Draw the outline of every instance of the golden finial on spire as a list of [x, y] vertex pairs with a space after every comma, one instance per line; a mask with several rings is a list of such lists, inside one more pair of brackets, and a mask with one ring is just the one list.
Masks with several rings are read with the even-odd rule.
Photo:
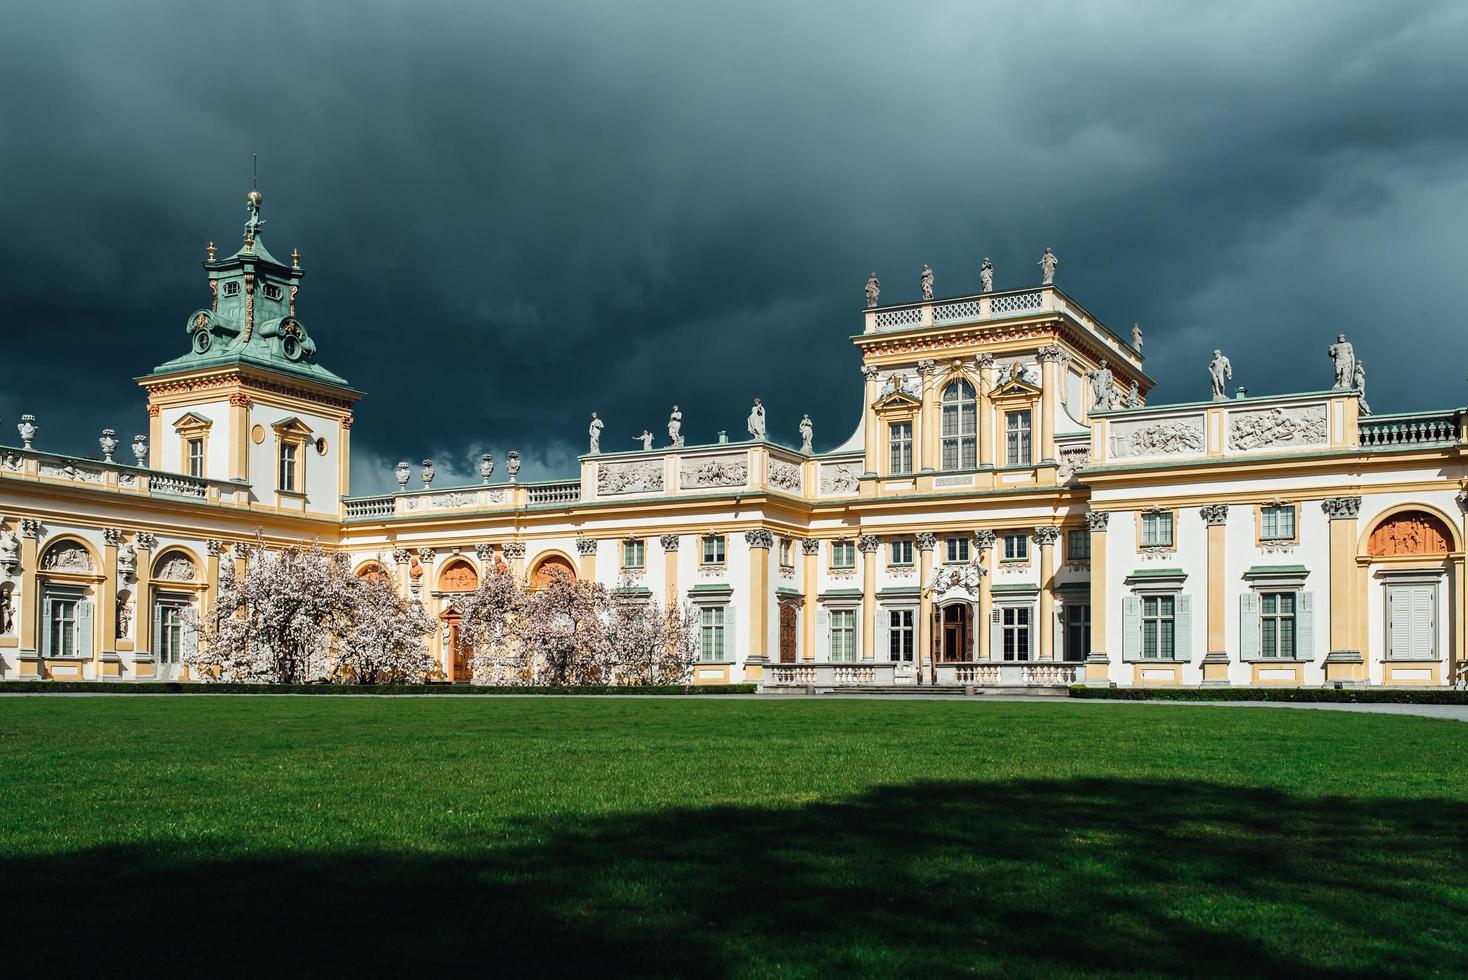
[[296, 269], [300, 269], [300, 254], [299, 249], [293, 247], [291, 254], [292, 267]]
[[208, 260], [211, 262], [215, 260], [217, 251], [215, 242], [210, 241], [207, 246], [206, 251]]

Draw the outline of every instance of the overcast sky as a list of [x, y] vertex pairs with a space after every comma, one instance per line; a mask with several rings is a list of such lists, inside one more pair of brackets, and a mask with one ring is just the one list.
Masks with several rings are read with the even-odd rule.
[[473, 454], [519, 449], [529, 478], [572, 476], [592, 409], [605, 418], [604, 449], [631, 449], [644, 426], [662, 438], [670, 404], [680, 403], [690, 443], [741, 432], [752, 397], [766, 401], [772, 438], [796, 444], [801, 412], [813, 416], [818, 450], [845, 439], [860, 413], [856, 351], [865, 275], [879, 272], [885, 302], [916, 298], [921, 264], [932, 263], [939, 296], [976, 291], [979, 260], [992, 257], [998, 289], [1038, 282], [1037, 256], [1050, 245], [1062, 259], [1056, 283], [1119, 332], [1142, 323], [1154, 403], [1205, 397], [1210, 350], [1221, 345], [1252, 394], [1329, 387], [1328, 341], [1344, 330], [1369, 370], [1369, 399], [1377, 413], [1463, 405], [1468, 295], [1468, 2], [1075, 3], [555, 2], [30, 3], [0, 0], [0, 299], [6, 326], [0, 440], [13, 445], [20, 412], [40, 416], [42, 449], [94, 453], [97, 430], [146, 431], [144, 400], [132, 379], [186, 349], [185, 317], [209, 297], [200, 264], [209, 239], [232, 252], [240, 238], [252, 151], [259, 153], [267, 244], [278, 257], [300, 247], [306, 275], [297, 309], [318, 346], [318, 361], [367, 392], [353, 434], [355, 492], [387, 488], [393, 461], [435, 456], [441, 472], [469, 474]]

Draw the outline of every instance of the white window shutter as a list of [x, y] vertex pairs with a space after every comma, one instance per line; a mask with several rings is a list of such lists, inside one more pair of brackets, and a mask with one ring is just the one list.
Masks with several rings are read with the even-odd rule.
[[1313, 641], [1314, 592], [1303, 591], [1298, 594], [1298, 603], [1296, 615], [1296, 655], [1299, 659], [1314, 660]]
[[53, 602], [50, 597], [46, 597], [41, 604], [42, 619], [40, 625], [41, 640], [40, 645], [40, 653], [43, 657], [51, 655], [52, 647]]
[[1140, 598], [1136, 596], [1126, 596], [1123, 601], [1123, 654], [1125, 662], [1141, 659], [1141, 607]]
[[1260, 598], [1258, 594], [1251, 591], [1240, 595], [1239, 641], [1240, 659], [1245, 662], [1258, 659], [1260, 652], [1259, 647], [1260, 635], [1259, 624]]
[[1192, 597], [1188, 595], [1178, 595], [1177, 610], [1175, 622], [1175, 657], [1180, 660], [1190, 660], [1192, 656], [1191, 646], [1192, 640], [1192, 612], [1191, 607]]
[[725, 605], [724, 648], [724, 656], [720, 659], [738, 661], [745, 659], [739, 655], [737, 645], [737, 633], [736, 624], [737, 620], [734, 607]]
[[182, 658], [185, 663], [189, 662], [198, 651], [198, 639], [196, 627], [186, 619], [181, 628], [182, 638]]
[[1424, 585], [1413, 587], [1412, 618], [1412, 649], [1414, 658], [1422, 660], [1435, 658], [1436, 620], [1435, 610], [1436, 602], [1436, 586]]
[[91, 658], [94, 652], [93, 647], [93, 602], [84, 599], [77, 603], [77, 655], [86, 658]]
[[1038, 611], [1037, 606], [1031, 606], [1029, 610], [1028, 623], [1028, 636], [1027, 647], [1030, 660], [1037, 660], [1042, 654], [1038, 647], [1038, 640], [1039, 634], [1037, 629]]
[[151, 652], [157, 655], [161, 655], [162, 645], [162, 632], [163, 608], [161, 604], [155, 602], [152, 607], [151, 628], [150, 638]]
[[817, 609], [816, 620], [816, 660], [823, 662], [830, 661], [830, 613], [824, 606]]
[[[989, 626], [990, 642], [989, 651], [990, 659], [1002, 660], [1004, 655], [1003, 646], [1002, 611], [997, 605], [991, 612]], [[968, 659], [973, 655], [964, 650], [962, 659]]]
[[876, 613], [876, 641], [875, 659], [886, 660], [890, 659], [890, 611], [884, 607], [879, 607]]

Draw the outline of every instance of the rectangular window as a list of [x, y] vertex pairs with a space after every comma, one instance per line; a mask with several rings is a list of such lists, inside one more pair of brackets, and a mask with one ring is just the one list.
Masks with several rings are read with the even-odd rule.
[[1082, 660], [1089, 656], [1091, 643], [1090, 610], [1089, 604], [1067, 602], [1065, 606], [1065, 641], [1064, 658], [1071, 661]]
[[191, 438], [187, 440], [188, 460], [187, 470], [190, 477], [202, 478], [204, 474], [204, 440], [200, 438]]
[[1032, 461], [1031, 440], [1031, 413], [1027, 411], [1006, 413], [1006, 466], [1019, 466], [1030, 465]]
[[1175, 597], [1170, 595], [1158, 596], [1142, 596], [1142, 658], [1170, 660], [1175, 658]]
[[1293, 659], [1296, 655], [1296, 609], [1297, 595], [1293, 592], [1263, 593], [1260, 598], [1260, 634], [1261, 638], [1260, 653], [1265, 658]]
[[73, 657], [77, 655], [77, 643], [78, 601], [73, 599], [54, 599], [51, 603], [51, 619], [49, 626], [51, 633], [51, 655], [59, 657]]
[[904, 474], [913, 472], [912, 423], [894, 423], [889, 428], [889, 472], [896, 474]]
[[855, 567], [855, 543], [850, 540], [838, 540], [832, 542], [830, 548], [831, 567], [841, 569]]
[[181, 663], [184, 625], [183, 608], [177, 605], [165, 604], [160, 607], [159, 621], [160, 625], [160, 635], [158, 639], [158, 654], [159, 662], [165, 664], [176, 664]]
[[914, 613], [913, 609], [897, 609], [890, 611], [889, 630], [889, 653], [891, 661], [901, 663], [912, 663], [914, 658], [915, 640]]
[[633, 569], [641, 569], [645, 567], [645, 543], [638, 539], [623, 541], [622, 563], [624, 568]]
[[908, 566], [913, 564], [913, 542], [909, 539], [896, 539], [890, 542], [889, 564], [895, 566]]
[[793, 542], [789, 539], [782, 539], [779, 548], [779, 562], [782, 567], [789, 567], [793, 566]]
[[969, 560], [970, 550], [970, 543], [967, 537], [948, 537], [946, 541], [946, 563], [953, 563], [965, 562]]
[[725, 563], [726, 551], [725, 538], [720, 535], [710, 535], [702, 538], [702, 563], [706, 565], [721, 565]]
[[285, 442], [280, 445], [280, 452], [278, 482], [279, 491], [287, 492], [297, 492], [297, 461], [298, 445], [293, 442]]
[[725, 661], [725, 606], [705, 606], [701, 612], [701, 640], [698, 658], [703, 661]]
[[1030, 659], [1030, 608], [1026, 606], [1006, 606], [1001, 609], [1001, 623], [1003, 659], [1007, 661], [1025, 661]]
[[856, 611], [851, 609], [831, 610], [830, 623], [830, 652], [832, 661], [853, 661], [855, 657]]
[[1150, 513], [1142, 515], [1142, 546], [1147, 547], [1173, 547], [1173, 515], [1169, 512], [1162, 513]]
[[1294, 540], [1296, 517], [1294, 505], [1288, 506], [1266, 506], [1261, 509], [1261, 540]]
[[1067, 530], [1066, 547], [1066, 560], [1070, 563], [1089, 562], [1091, 556], [1089, 531], [1084, 529]]
[[1004, 553], [1003, 557], [1005, 561], [1028, 561], [1028, 535], [1021, 533], [1007, 533], [1003, 535]]
[[1432, 584], [1390, 586], [1387, 590], [1388, 656], [1394, 660], [1436, 660], [1437, 621], [1436, 616], [1437, 586]]

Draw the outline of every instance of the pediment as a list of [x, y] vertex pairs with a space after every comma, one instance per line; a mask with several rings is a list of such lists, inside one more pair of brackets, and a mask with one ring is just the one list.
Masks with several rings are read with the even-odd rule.
[[212, 425], [212, 420], [194, 411], [188, 411], [178, 418], [173, 424], [174, 430], [197, 429], [209, 429]]
[[1041, 388], [1019, 377], [1013, 377], [994, 389], [993, 397], [1018, 396], [1027, 396], [1039, 394]]
[[899, 389], [885, 393], [878, 398], [873, 407], [878, 410], [898, 408], [905, 409], [921, 407], [921, 399], [904, 390]]
[[310, 428], [297, 417], [292, 416], [274, 423], [271, 428], [280, 434], [289, 434], [305, 436], [309, 436], [313, 433]]

